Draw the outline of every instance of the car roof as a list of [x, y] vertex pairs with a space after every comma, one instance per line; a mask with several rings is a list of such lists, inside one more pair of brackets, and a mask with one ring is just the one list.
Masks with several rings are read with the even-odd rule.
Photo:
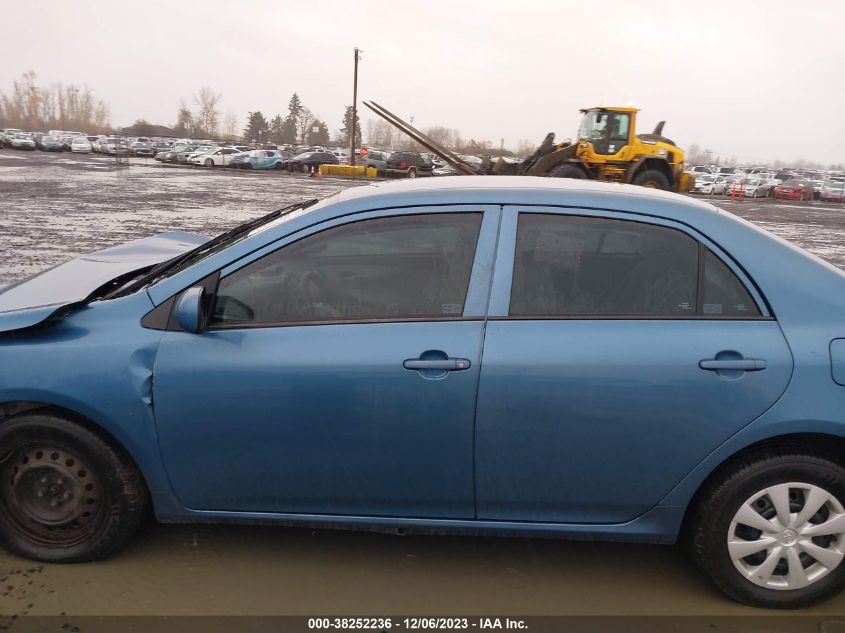
[[350, 188], [322, 201], [317, 207], [324, 207], [335, 203], [360, 205], [374, 208], [411, 202], [418, 205], [453, 203], [501, 204], [582, 206], [626, 210], [631, 209], [631, 202], [660, 202], [662, 207], [669, 203], [681, 212], [684, 207], [691, 212], [719, 213], [718, 209], [710, 204], [675, 193], [638, 186], [578, 179], [519, 176], [462, 176], [427, 179], [411, 179], [376, 183], [366, 186]]

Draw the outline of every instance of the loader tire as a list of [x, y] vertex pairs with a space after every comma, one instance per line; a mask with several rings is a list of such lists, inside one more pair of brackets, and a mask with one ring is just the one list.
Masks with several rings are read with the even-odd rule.
[[632, 180], [632, 184], [645, 187], [666, 190], [671, 190], [669, 182], [665, 175], [661, 171], [650, 169], [652, 170], [644, 170], [638, 173]]
[[567, 178], [584, 179], [588, 178], [583, 169], [575, 165], [569, 164], [562, 164], [551, 171], [548, 175], [550, 177]]

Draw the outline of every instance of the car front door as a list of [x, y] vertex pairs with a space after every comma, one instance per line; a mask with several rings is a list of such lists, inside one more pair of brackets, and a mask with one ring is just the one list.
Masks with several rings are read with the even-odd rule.
[[629, 521], [653, 507], [706, 455], [769, 408], [785, 390], [792, 372], [792, 358], [778, 325], [755, 290], [731, 260], [704, 237], [671, 222], [612, 212], [505, 208], [483, 354], [476, 427], [477, 504], [479, 518], [576, 523], [617, 523]]
[[499, 208], [385, 210], [346, 218], [291, 236], [221, 271], [209, 328], [201, 334], [166, 331], [154, 366], [154, 405], [161, 450], [176, 495], [187, 508], [205, 510], [413, 517], [473, 517], [473, 429], [484, 319]]

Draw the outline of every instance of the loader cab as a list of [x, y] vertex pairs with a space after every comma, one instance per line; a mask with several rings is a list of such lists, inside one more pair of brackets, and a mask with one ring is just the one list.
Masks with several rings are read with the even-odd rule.
[[633, 132], [636, 109], [623, 109], [592, 108], [582, 110], [583, 116], [579, 131], [578, 140], [591, 143], [596, 154], [607, 155], [613, 155], [617, 153], [625, 146], [629, 144]]

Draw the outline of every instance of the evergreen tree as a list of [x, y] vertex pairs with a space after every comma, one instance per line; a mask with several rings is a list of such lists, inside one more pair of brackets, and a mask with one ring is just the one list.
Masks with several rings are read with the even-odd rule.
[[[347, 106], [345, 113], [341, 130], [341, 136], [346, 146], [350, 144], [351, 139], [350, 137], [353, 127], [353, 110], [352, 106]], [[360, 117], [356, 115], [354, 124], [356, 145], [360, 145], [362, 142], [362, 138], [360, 122]]]
[[310, 145], [314, 145], [325, 146], [329, 144], [330, 140], [328, 126], [322, 121], [315, 119], [312, 124], [311, 128], [306, 136], [306, 142]]
[[249, 112], [247, 124], [243, 132], [244, 139], [248, 142], [265, 142], [268, 137], [269, 126], [264, 116], [259, 110], [255, 112]]

